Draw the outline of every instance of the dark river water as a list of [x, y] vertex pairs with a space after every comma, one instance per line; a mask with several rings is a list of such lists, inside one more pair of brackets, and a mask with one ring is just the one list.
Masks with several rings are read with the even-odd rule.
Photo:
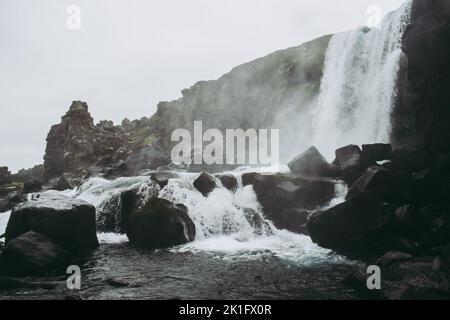
[[47, 278], [29, 278], [24, 280], [34, 283], [37, 287], [6, 290], [2, 290], [1, 299], [65, 299], [70, 298], [93, 299], [249, 299], [352, 299], [357, 298], [353, 290], [340, 283], [355, 267], [355, 265], [343, 262], [326, 262], [304, 266], [279, 258], [269, 252], [254, 252], [255, 258], [250, 254], [245, 257], [197, 252], [176, 252], [165, 250], [153, 252], [134, 249], [127, 242], [117, 244], [104, 244], [83, 261], [79, 261], [82, 274], [81, 290], [69, 290], [66, 286], [65, 277]]

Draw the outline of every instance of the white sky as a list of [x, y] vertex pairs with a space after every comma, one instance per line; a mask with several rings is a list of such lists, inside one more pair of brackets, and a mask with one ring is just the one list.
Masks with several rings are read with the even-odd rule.
[[[133, 119], [152, 115], [159, 101], [177, 99], [181, 91], [200, 80], [216, 79], [238, 65], [278, 50], [297, 45], [325, 34], [338, 32], [365, 25], [368, 19], [367, 9], [372, 5], [378, 5], [383, 14], [400, 6], [401, 0], [106, 0], [0, 0], [0, 165], [8, 165], [13, 171], [41, 163], [45, 148], [45, 139], [51, 125], [59, 122], [73, 100], [86, 101], [95, 120], [110, 119], [119, 122], [126, 117]], [[74, 4], [81, 8], [81, 30], [67, 29], [67, 7]]]

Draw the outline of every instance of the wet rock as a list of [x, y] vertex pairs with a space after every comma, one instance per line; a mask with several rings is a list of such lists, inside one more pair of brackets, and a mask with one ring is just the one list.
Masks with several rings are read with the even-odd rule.
[[195, 236], [195, 225], [188, 215], [186, 206], [174, 204], [164, 199], [150, 199], [144, 207], [131, 215], [127, 227], [127, 235], [131, 243], [137, 246], [150, 249], [164, 248], [184, 244], [194, 240]]
[[238, 188], [238, 182], [236, 178], [232, 175], [230, 174], [226, 174], [228, 175], [221, 175], [217, 176], [220, 181], [225, 188], [232, 192], [235, 192]]
[[255, 230], [255, 234], [260, 236], [263, 235], [270, 235], [272, 232], [270, 225], [265, 221], [264, 220], [260, 214], [254, 210], [250, 208], [244, 208], [244, 216], [249, 223], [254, 229]]
[[347, 184], [351, 184], [359, 178], [364, 172], [368, 166], [367, 161], [363, 158], [361, 149], [355, 145], [351, 145], [335, 150], [336, 158], [334, 162], [339, 168], [343, 178]]
[[67, 249], [76, 252], [81, 252], [99, 247], [96, 233], [95, 214], [95, 208], [86, 202], [61, 196], [54, 196], [41, 194], [39, 198], [26, 202], [15, 207], [12, 212], [6, 230], [6, 243], [23, 234], [32, 230], [50, 238]]
[[39, 180], [29, 180], [25, 182], [23, 188], [23, 193], [27, 194], [41, 191], [43, 185], [41, 181]]
[[355, 181], [351, 186], [349, 190], [348, 194], [346, 198], [350, 199], [356, 195], [367, 192], [371, 192], [376, 195], [380, 197], [380, 199], [395, 198], [395, 183], [394, 179], [388, 170], [380, 166], [371, 166], [366, 170], [364, 174]]
[[302, 175], [325, 176], [329, 176], [330, 172], [330, 164], [326, 160], [315, 147], [311, 147], [288, 163], [288, 166], [292, 173]]
[[201, 172], [203, 173], [195, 180], [193, 184], [195, 188], [203, 194], [203, 196], [207, 197], [216, 187], [216, 183], [214, 177], [210, 175], [205, 172]]
[[309, 220], [309, 216], [313, 213], [310, 211], [298, 208], [291, 208], [293, 209], [288, 209], [284, 211], [274, 218], [274, 223], [277, 228], [284, 229], [295, 233], [308, 235], [307, 224]]
[[376, 265], [381, 266], [379, 267], [383, 268], [389, 265], [397, 262], [409, 260], [413, 258], [413, 257], [410, 253], [392, 251], [387, 253], [381, 257], [376, 261]]
[[335, 194], [335, 181], [321, 178], [293, 176], [280, 174], [261, 174], [255, 177], [253, 187], [258, 199], [263, 208], [265, 214], [273, 221], [285, 210], [290, 208], [313, 209], [319, 206], [324, 205], [334, 198]]
[[8, 202], [11, 208], [16, 205], [23, 202], [27, 201], [27, 199], [23, 194], [23, 193], [19, 191], [16, 191], [9, 193], [6, 199]]
[[328, 210], [316, 212], [311, 216], [307, 226], [310, 235], [313, 241], [323, 247], [346, 252], [356, 252], [363, 251], [379, 239], [385, 236], [381, 234], [377, 236], [377, 231], [386, 226], [389, 221], [386, 207], [374, 194], [367, 193], [357, 195], [351, 199]]
[[249, 185], [253, 185], [254, 182], [256, 177], [260, 174], [253, 172], [251, 173], [244, 173], [241, 178], [242, 178], [242, 182], [244, 187]]
[[151, 182], [141, 184], [140, 186], [134, 187], [114, 195], [101, 206], [97, 215], [97, 227], [99, 231], [108, 232], [125, 233], [129, 217], [132, 213], [143, 207], [148, 200], [152, 198], [157, 198], [160, 188], [155, 181], [149, 181]]
[[158, 171], [156, 172], [151, 174], [151, 179], [155, 181], [161, 188], [164, 188], [168, 183], [170, 179], [176, 179], [180, 177], [175, 173], [168, 171]]
[[70, 256], [69, 252], [49, 238], [32, 230], [9, 241], [2, 253], [0, 259], [0, 270], [3, 274], [16, 276], [33, 275], [42, 275], [64, 265], [68, 260]]
[[131, 284], [123, 279], [115, 278], [110, 278], [106, 280], [107, 284], [108, 284], [113, 287], [119, 287], [117, 288], [127, 287]]
[[370, 162], [389, 160], [391, 159], [392, 153], [392, 146], [389, 144], [376, 143], [378, 144], [370, 144], [362, 145], [362, 154], [363, 158]]

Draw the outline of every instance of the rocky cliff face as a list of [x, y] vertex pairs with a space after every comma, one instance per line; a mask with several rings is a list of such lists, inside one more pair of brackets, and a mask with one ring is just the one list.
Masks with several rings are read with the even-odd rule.
[[288, 110], [293, 113], [301, 111], [317, 98], [321, 80], [325, 55], [330, 36], [325, 36], [299, 46], [279, 51], [264, 57], [237, 67], [217, 80], [199, 82], [192, 87], [182, 91], [182, 98], [169, 102], [161, 102], [158, 106], [158, 110], [152, 119], [157, 123], [156, 128], [162, 144], [169, 149], [171, 132], [176, 128], [184, 128], [192, 130], [194, 121], [203, 121], [204, 130], [209, 128], [226, 129], [271, 128], [277, 116]]
[[395, 146], [414, 149], [419, 149], [427, 152], [432, 157], [437, 154], [450, 151], [450, 59], [450, 2], [446, 0], [414, 0], [412, 8], [411, 26], [404, 32], [402, 47], [405, 57], [401, 67], [398, 86], [399, 94], [398, 102], [393, 114], [393, 142]]

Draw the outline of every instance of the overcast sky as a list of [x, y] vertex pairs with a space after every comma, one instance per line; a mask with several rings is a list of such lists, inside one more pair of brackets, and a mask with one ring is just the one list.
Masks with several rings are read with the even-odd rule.
[[[45, 148], [45, 139], [51, 125], [59, 122], [73, 100], [87, 101], [95, 121], [110, 119], [117, 123], [126, 117], [133, 119], [152, 115], [158, 101], [178, 99], [181, 90], [200, 80], [216, 79], [238, 65], [278, 50], [297, 45], [325, 34], [338, 32], [365, 25], [368, 19], [367, 9], [372, 5], [378, 5], [383, 14], [398, 7], [403, 0], [104, 0], [0, 0], [0, 165], [8, 165], [13, 171], [41, 163]], [[77, 5], [81, 11], [81, 29], [69, 31], [67, 7]]]

